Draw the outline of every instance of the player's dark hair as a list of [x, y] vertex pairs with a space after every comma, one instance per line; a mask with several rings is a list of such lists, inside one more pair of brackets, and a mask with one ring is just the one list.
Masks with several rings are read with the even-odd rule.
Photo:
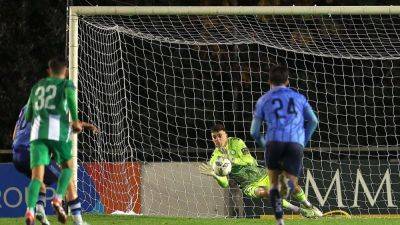
[[211, 131], [212, 133], [221, 131], [221, 130], [226, 132], [226, 130], [224, 126], [225, 125], [219, 124], [215, 124], [211, 129]]
[[50, 68], [53, 73], [58, 74], [59, 74], [66, 65], [65, 60], [61, 58], [57, 57], [55, 58], [50, 59], [48, 63], [48, 67]]
[[280, 85], [285, 84], [288, 79], [289, 75], [289, 71], [287, 67], [280, 65], [275, 65], [271, 67], [269, 71], [269, 80], [270, 84], [276, 85]]

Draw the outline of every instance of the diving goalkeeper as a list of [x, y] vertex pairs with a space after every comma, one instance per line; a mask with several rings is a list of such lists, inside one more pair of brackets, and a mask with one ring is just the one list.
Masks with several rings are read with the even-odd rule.
[[[228, 137], [226, 130], [223, 125], [217, 124], [211, 129], [212, 139], [216, 147], [208, 164], [205, 163], [201, 165], [199, 169], [202, 174], [212, 176], [222, 188], [227, 188], [229, 184], [227, 176], [220, 176], [216, 175], [211, 166], [216, 162], [219, 157], [224, 157], [229, 159], [232, 164], [232, 169], [229, 177], [235, 181], [246, 196], [253, 198], [268, 198], [270, 186], [269, 178], [266, 172], [266, 168], [259, 166], [255, 158], [253, 158], [243, 140], [233, 137]], [[298, 213], [307, 218], [316, 218], [320, 217], [322, 213], [318, 209], [294, 205], [284, 199], [282, 203], [283, 208], [293, 211], [294, 213]], [[303, 190], [296, 195], [295, 193], [294, 198], [303, 204], [308, 203], [308, 202]]]

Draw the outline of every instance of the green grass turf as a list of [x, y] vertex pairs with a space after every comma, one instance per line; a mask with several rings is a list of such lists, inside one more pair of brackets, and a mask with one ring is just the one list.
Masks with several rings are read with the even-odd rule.
[[[185, 218], [163, 217], [157, 217], [137, 216], [138, 217], [129, 216], [84, 215], [85, 220], [92, 225], [145, 225], [229, 225], [246, 225], [269, 224], [273, 225], [276, 223], [272, 220], [248, 219], [197, 219]], [[304, 219], [294, 220], [287, 220], [285, 224], [290, 225], [343, 225], [400, 225], [400, 219], [394, 219], [386, 218], [388, 219], [374, 218], [354, 218], [350, 219], [336, 218], [324, 218], [317, 220], [308, 220]], [[24, 224], [24, 218], [2, 218], [0, 221], [0, 225], [11, 225]], [[50, 217], [50, 221], [53, 225], [58, 224], [54, 217]], [[66, 224], [72, 225], [71, 220]]]

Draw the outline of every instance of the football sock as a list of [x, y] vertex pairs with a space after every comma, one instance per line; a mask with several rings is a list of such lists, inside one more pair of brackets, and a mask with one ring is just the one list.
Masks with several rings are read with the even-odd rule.
[[33, 211], [36, 203], [37, 202], [40, 189], [41, 185], [41, 181], [40, 181], [37, 179], [32, 179], [28, 187], [28, 203], [27, 201], [28, 210]]
[[294, 193], [293, 196], [296, 200], [304, 204], [308, 207], [311, 207], [312, 205], [307, 199], [307, 198], [303, 190], [301, 189], [298, 193]]
[[41, 205], [45, 206], [46, 202], [46, 193], [40, 192], [39, 195], [38, 201], [36, 203], [37, 205]]
[[68, 202], [68, 205], [71, 211], [72, 216], [73, 220], [76, 224], [81, 224], [83, 222], [82, 217], [81, 208], [81, 204], [78, 198], [75, 198], [77, 199]]
[[275, 217], [277, 220], [282, 219], [283, 215], [282, 199], [280, 195], [279, 190], [275, 188], [272, 188], [269, 193], [270, 197], [270, 200], [271, 206], [273, 209], [275, 216]]
[[64, 168], [63, 170], [62, 168], [61, 174], [58, 180], [58, 183], [56, 192], [58, 196], [62, 199], [64, 196], [68, 186], [71, 178], [72, 176], [72, 170], [69, 168]]
[[287, 201], [288, 200], [283, 199], [282, 201], [282, 205], [284, 207], [282, 208], [289, 209], [294, 212], [297, 213], [298, 213], [300, 209], [299, 207], [294, 205]]

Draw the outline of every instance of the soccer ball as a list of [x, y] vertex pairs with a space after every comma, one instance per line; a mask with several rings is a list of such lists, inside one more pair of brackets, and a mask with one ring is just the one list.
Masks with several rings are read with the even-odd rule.
[[229, 159], [223, 157], [219, 157], [213, 165], [213, 169], [215, 174], [219, 176], [226, 176], [231, 172], [232, 166], [232, 165]]

